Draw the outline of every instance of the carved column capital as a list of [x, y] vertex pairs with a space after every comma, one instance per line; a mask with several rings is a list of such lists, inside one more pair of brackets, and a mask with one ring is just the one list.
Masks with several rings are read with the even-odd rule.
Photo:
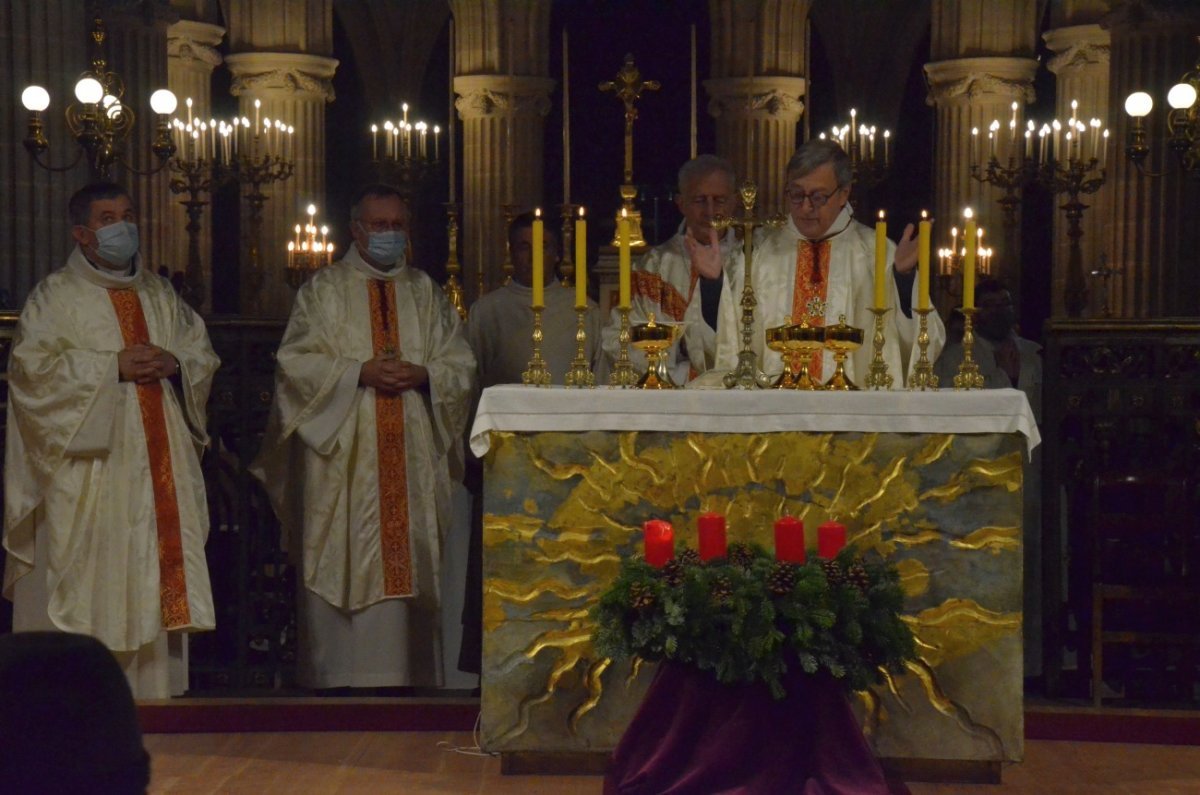
[[339, 62], [335, 59], [307, 54], [264, 52], [245, 52], [228, 55], [225, 60], [234, 78], [229, 92], [236, 97], [245, 94], [272, 94], [313, 98], [331, 102], [335, 97], [331, 79]]
[[168, 57], [186, 62], [193, 62], [198, 66], [207, 67], [210, 71], [222, 63], [222, 57], [216, 48], [224, 38], [225, 29], [219, 26], [190, 20], [182, 20], [170, 26], [167, 31], [167, 47]]
[[708, 112], [715, 118], [732, 114], [751, 115], [777, 118], [794, 123], [799, 119], [805, 107], [802, 98], [807, 90], [805, 78], [772, 76], [710, 79], [704, 82], [704, 87], [710, 97]]
[[1110, 59], [1110, 33], [1096, 24], [1063, 27], [1047, 31], [1042, 37], [1049, 49], [1056, 53], [1048, 62], [1047, 67], [1056, 75], [1072, 71], [1094, 68], [1102, 68], [1107, 70]]
[[1025, 103], [1033, 102], [1035, 98], [1032, 82], [1037, 69], [1037, 63], [1034, 59], [1005, 57], [978, 57], [928, 63], [924, 68], [928, 79], [929, 91], [927, 101], [931, 106], [962, 100], [970, 102], [979, 98], [990, 97], [1012, 98]]
[[535, 115], [541, 117], [548, 115], [551, 105], [549, 94], [556, 82], [548, 78], [513, 76], [471, 75], [454, 78], [454, 88], [458, 97], [454, 103], [459, 115], [464, 120], [484, 117], [511, 112], [517, 115]]

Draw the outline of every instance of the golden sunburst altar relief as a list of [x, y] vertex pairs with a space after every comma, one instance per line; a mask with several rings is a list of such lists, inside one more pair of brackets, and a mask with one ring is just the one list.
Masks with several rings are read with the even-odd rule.
[[850, 544], [876, 552], [899, 567], [906, 596], [906, 615], [917, 637], [921, 659], [908, 672], [857, 698], [864, 727], [880, 756], [919, 759], [1017, 760], [1023, 753], [1021, 622], [1021, 495], [1023, 442], [1019, 436], [998, 434], [802, 433], [741, 434], [598, 432], [493, 433], [485, 464], [483, 746], [492, 751], [582, 751], [614, 748], [640, 701], [654, 666], [597, 657], [590, 642], [593, 625], [587, 611], [616, 574], [622, 558], [641, 555], [641, 523], [650, 518], [665, 518], [676, 526], [676, 548], [694, 546], [697, 515], [712, 511], [727, 516], [730, 540], [772, 545], [772, 523], [786, 513], [803, 519], [814, 548], [816, 526], [832, 517], [848, 525]]

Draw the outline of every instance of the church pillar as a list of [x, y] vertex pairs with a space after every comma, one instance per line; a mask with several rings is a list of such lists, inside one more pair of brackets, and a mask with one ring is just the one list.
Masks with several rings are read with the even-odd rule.
[[[1196, 256], [1200, 243], [1200, 226], [1192, 215], [1200, 197], [1200, 181], [1179, 170], [1177, 158], [1166, 147], [1166, 92], [1196, 63], [1200, 50], [1195, 39], [1200, 30], [1200, 8], [1175, 2], [1146, 0], [1118, 5], [1101, 24], [1111, 33], [1109, 108], [1112, 133], [1108, 160], [1114, 211], [1109, 265], [1118, 271], [1111, 281], [1111, 305], [1115, 316], [1133, 318], [1188, 315], [1200, 313], [1200, 275]], [[1154, 109], [1144, 120], [1151, 152], [1143, 167], [1151, 174], [1166, 172], [1163, 176], [1142, 175], [1123, 153], [1133, 123], [1123, 110], [1126, 97], [1134, 91], [1146, 91], [1153, 97]]]
[[[501, 266], [506, 246], [506, 232], [502, 204], [513, 204], [517, 214], [542, 204], [544, 121], [550, 107], [549, 93], [556, 83], [548, 77], [549, 0], [494, 2], [482, 0], [450, 0], [455, 23], [455, 106], [462, 123], [462, 259], [467, 295], [473, 298], [502, 282]], [[550, 220], [557, 219], [557, 209], [544, 206], [542, 211]]]
[[[125, 159], [137, 171], [148, 172], [158, 167], [159, 161], [152, 151], [156, 117], [149, 105], [149, 97], [155, 90], [169, 86], [167, 59], [167, 30], [179, 17], [165, 0], [155, 0], [134, 6], [111, 0], [101, 7], [107, 30], [106, 42], [109, 69], [121, 76], [125, 86], [125, 103], [135, 112], [136, 126], [126, 142]], [[143, 262], [156, 270], [163, 266], [179, 268], [173, 257], [173, 198], [169, 189], [169, 168], [144, 176], [117, 167], [112, 177], [130, 191], [136, 209]]]
[[811, 0], [710, 0], [712, 37], [711, 78], [703, 84], [710, 97], [709, 112], [716, 120], [717, 154], [731, 161], [740, 179], [752, 179], [758, 186], [758, 208], [765, 213], [785, 211], [782, 198], [786, 165], [796, 147], [796, 126], [804, 110], [806, 49], [805, 24]]
[[[295, 164], [291, 177], [259, 186], [266, 199], [262, 204], [259, 240], [245, 240], [241, 278], [241, 314], [262, 317], [286, 317], [290, 311], [293, 292], [286, 282], [286, 244], [309, 202], [325, 206], [325, 105], [335, 98], [331, 82], [338, 61], [318, 55], [272, 52], [230, 54], [225, 60], [234, 78], [230, 93], [239, 98], [239, 114], [253, 122], [258, 115], [263, 119], [279, 120], [295, 129], [285, 147], [286, 159]], [[245, 179], [241, 182], [243, 238], [252, 233], [251, 213], [255, 213], [252, 183]], [[259, 247], [257, 269], [245, 248], [256, 243]]]
[[[994, 119], [1001, 123], [997, 153], [1002, 165], [1007, 165], [1010, 144], [1009, 128], [1014, 100], [1019, 103], [1018, 124], [1023, 128], [1026, 117], [1024, 106], [1035, 99], [1032, 86], [1038, 63], [1034, 60], [1037, 20], [1035, 0], [1016, 0], [1010, 3], [960, 3], [956, 0], [934, 0], [932, 9], [931, 62], [924, 66], [930, 88], [929, 101], [936, 109], [934, 177], [934, 248], [947, 243], [951, 226], [962, 228], [963, 206], [972, 206], [996, 249], [995, 272], [1007, 282], [1015, 295], [1020, 295], [1020, 253], [1019, 206], [1007, 217], [999, 202], [1005, 191], [971, 179], [971, 128], [980, 128], [980, 159], [988, 156], [987, 129]], [[1023, 129], [1018, 132], [1016, 146], [1023, 146]]]
[[[182, 19], [169, 27], [167, 42], [168, 66], [168, 86], [175, 94], [179, 103], [178, 116], [186, 117], [185, 99], [192, 98], [195, 107], [209, 112], [213, 109], [211, 92], [212, 72], [223, 61], [216, 48], [224, 38], [225, 28], [210, 24]], [[172, 270], [185, 270], [189, 264], [189, 238], [186, 228], [189, 223], [185, 206], [179, 201], [189, 197], [186, 193], [174, 195], [170, 219], [171, 247], [167, 254], [168, 264]], [[211, 216], [211, 193], [201, 195], [199, 199], [210, 202], [202, 211], [197, 239], [201, 272], [199, 306], [211, 306], [212, 275], [211, 270]]]
[[61, 267], [74, 246], [66, 208], [70, 195], [88, 181], [87, 165], [82, 163], [64, 172], [51, 172], [38, 166], [22, 145], [29, 113], [20, 103], [19, 94], [30, 84], [40, 85], [50, 93], [50, 105], [40, 116], [50, 145], [42, 161], [59, 168], [73, 161], [80, 150], [67, 129], [63, 110], [74, 101], [74, 85], [88, 61], [84, 50], [86, 35], [82, 0], [46, 0], [36, 3], [0, 3], [0, 51], [7, 55], [0, 59], [0, 81], [12, 91], [0, 105], [0, 185], [5, 186], [5, 212], [0, 215], [0, 258], [5, 264], [0, 282], [0, 308], [19, 309], [34, 284], [54, 269]]
[[[1081, 119], [1086, 122], [1098, 117], [1106, 127], [1110, 123], [1109, 106], [1109, 34], [1097, 24], [1063, 26], [1042, 34], [1047, 46], [1056, 54], [1047, 65], [1055, 75], [1057, 84], [1055, 118], [1068, 119], [1072, 116], [1071, 101], [1077, 100]], [[1082, 218], [1083, 236], [1080, 241], [1081, 257], [1085, 274], [1101, 266], [1101, 255], [1105, 250], [1105, 234], [1112, 211], [1112, 184], [1107, 184], [1083, 201], [1090, 206]], [[1066, 305], [1067, 273], [1070, 246], [1067, 234], [1067, 220], [1061, 212], [1056, 212], [1054, 218], [1054, 250], [1052, 280], [1052, 313], [1059, 316], [1071, 314]], [[1102, 307], [1111, 305], [1107, 298], [1092, 296], [1090, 303], [1093, 313], [1099, 313]], [[1090, 284], [1073, 284], [1072, 289], [1086, 288], [1090, 295], [1101, 283], [1094, 282]], [[1076, 294], [1070, 300], [1072, 307], [1076, 309], [1082, 298]]]

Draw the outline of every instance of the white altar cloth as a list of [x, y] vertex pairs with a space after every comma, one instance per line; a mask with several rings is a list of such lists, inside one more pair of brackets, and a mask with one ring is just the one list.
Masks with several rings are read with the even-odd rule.
[[1040, 443], [1040, 435], [1025, 394], [1017, 389], [976, 390], [819, 392], [787, 390], [645, 390], [602, 387], [591, 389], [505, 385], [484, 390], [470, 435], [471, 449], [481, 458], [490, 447], [489, 431], [530, 432], [642, 431], [728, 433], [803, 432], [856, 432], [965, 434], [986, 433], [1023, 433], [1029, 452]]

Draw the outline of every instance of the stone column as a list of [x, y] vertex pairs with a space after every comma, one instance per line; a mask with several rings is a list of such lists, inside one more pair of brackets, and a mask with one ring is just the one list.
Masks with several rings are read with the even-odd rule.
[[[1055, 118], [1068, 119], [1072, 116], [1071, 102], [1077, 99], [1080, 118], [1086, 122], [1098, 117], [1106, 127], [1110, 123], [1109, 106], [1109, 34], [1097, 24], [1063, 26], [1046, 32], [1043, 37], [1048, 47], [1057, 54], [1048, 62], [1048, 67], [1057, 77]], [[1106, 250], [1104, 237], [1111, 218], [1113, 193], [1110, 182], [1083, 201], [1090, 206], [1082, 218], [1083, 236], [1080, 241], [1084, 273], [1101, 266], [1101, 254]], [[1052, 281], [1052, 311], [1056, 317], [1071, 314], [1066, 305], [1067, 269], [1070, 247], [1067, 235], [1067, 221], [1063, 213], [1056, 213], [1054, 219], [1054, 251]], [[1093, 313], [1098, 313], [1103, 306], [1112, 304], [1107, 298], [1092, 295], [1090, 305]], [[1074, 288], [1085, 287], [1090, 296], [1101, 283], [1082, 283]]]
[[[168, 59], [168, 86], [176, 95], [180, 108], [177, 114], [186, 116], [185, 99], [192, 98], [194, 107], [214, 117], [211, 90], [212, 72], [223, 61], [216, 48], [224, 38], [225, 28], [210, 24], [182, 19], [168, 29], [167, 47]], [[211, 306], [212, 275], [211, 268], [211, 194], [202, 194], [199, 198], [210, 203], [202, 212], [197, 238], [201, 285], [198, 306]], [[189, 265], [189, 236], [186, 228], [189, 222], [186, 209], [180, 201], [188, 198], [188, 194], [174, 194], [170, 224], [172, 236], [169, 264], [173, 270], [186, 270]]]
[[[499, 285], [506, 242], [506, 231], [501, 205], [514, 204], [516, 214], [542, 204], [544, 119], [551, 107], [548, 95], [555, 82], [547, 78], [478, 76], [455, 77], [456, 107], [460, 116], [463, 141], [464, 270], [470, 295], [477, 297], [482, 272], [484, 292]], [[544, 210], [550, 220], [557, 218], [557, 211]]]
[[[328, 57], [295, 53], [253, 52], [227, 56], [226, 62], [234, 78], [230, 93], [239, 98], [239, 113], [253, 123], [256, 116], [255, 99], [262, 103], [257, 112], [262, 119], [278, 119], [295, 128], [287, 156], [296, 166], [290, 179], [261, 186], [267, 200], [263, 206], [260, 237], [258, 241], [260, 274], [253, 273], [248, 250], [253, 241], [244, 239], [241, 279], [241, 314], [262, 317], [286, 317], [290, 311], [293, 292], [286, 282], [286, 242], [293, 237], [292, 228], [302, 219], [304, 207], [311, 202], [325, 208], [325, 105], [335, 98], [331, 82], [338, 61]], [[246, 200], [253, 187], [244, 181], [240, 188], [242, 196], [243, 239], [250, 234], [251, 203]]]
[[83, 0], [46, 0], [36, 3], [0, 3], [0, 67], [0, 80], [11, 92], [0, 105], [0, 185], [5, 185], [4, 212], [0, 214], [0, 258], [5, 264], [0, 282], [0, 309], [19, 309], [33, 285], [51, 271], [62, 266], [74, 245], [67, 215], [67, 201], [71, 194], [89, 180], [85, 163], [63, 172], [50, 172], [38, 166], [22, 145], [29, 115], [20, 102], [20, 93], [30, 84], [40, 85], [50, 93], [50, 106], [40, 115], [50, 146], [42, 161], [57, 168], [73, 162], [80, 149], [67, 131], [63, 110], [74, 101], [74, 84], [87, 64]]
[[[500, 283], [507, 235], [501, 205], [511, 202], [519, 213], [542, 204], [544, 119], [550, 108], [549, 93], [556, 83], [548, 77], [549, 0], [450, 0], [455, 23], [454, 86], [462, 140], [462, 260], [467, 294], [472, 298]], [[550, 212], [549, 219], [557, 219], [557, 212]]]
[[[155, 0], [134, 5], [116, 0], [109, 0], [102, 8], [108, 34], [106, 41], [109, 69], [120, 75], [125, 85], [125, 103], [136, 113], [136, 125], [125, 146], [125, 160], [134, 169], [145, 173], [159, 167], [159, 161], [151, 150], [157, 118], [149, 106], [150, 95], [157, 89], [168, 87], [167, 48], [167, 29], [178, 20], [178, 15], [165, 0]], [[173, 198], [169, 190], [169, 169], [165, 168], [153, 174], [140, 175], [119, 166], [113, 169], [113, 178], [130, 190], [137, 212], [143, 263], [156, 270], [164, 266], [179, 268], [173, 257], [174, 248]]]
[[1002, 164], [1007, 164], [1009, 143], [1007, 124], [1011, 119], [1013, 100], [1023, 104], [1033, 101], [1032, 83], [1037, 67], [1036, 61], [1022, 58], [977, 57], [930, 63], [925, 68], [930, 88], [929, 102], [936, 107], [937, 123], [934, 176], [934, 248], [948, 243], [950, 227], [963, 227], [962, 210], [968, 205], [976, 211], [978, 220], [997, 250], [995, 273], [1007, 281], [1015, 295], [1019, 295], [1020, 231], [1020, 189], [1015, 192], [1016, 201], [1006, 229], [1006, 214], [1000, 200], [1006, 196], [1003, 190], [973, 179], [970, 173], [972, 128], [980, 129], [980, 161], [987, 158], [987, 129], [993, 120], [1001, 121], [1001, 142], [997, 151]]
[[711, 78], [703, 84], [710, 97], [709, 112], [717, 121], [717, 153], [731, 161], [740, 179], [750, 178], [758, 184], [758, 208], [767, 214], [783, 210], [784, 167], [796, 148], [796, 126], [802, 114], [807, 83], [804, 68], [806, 54], [805, 23], [811, 0], [710, 0], [712, 37]]
[[805, 79], [797, 77], [770, 77], [712, 79], [704, 82], [711, 99], [708, 106], [709, 112], [716, 120], [718, 152], [732, 163], [740, 179], [752, 179], [758, 186], [758, 210], [763, 213], [786, 212], [783, 202], [786, 164], [797, 147], [796, 135], [797, 125], [804, 109]]
[[[1200, 226], [1193, 215], [1200, 202], [1200, 181], [1180, 171], [1177, 159], [1166, 147], [1166, 93], [1195, 63], [1200, 53], [1195, 37], [1200, 31], [1200, 8], [1188, 3], [1146, 0], [1121, 4], [1101, 23], [1111, 34], [1110, 99], [1112, 136], [1109, 143], [1109, 178], [1114, 199], [1110, 266], [1120, 270], [1112, 281], [1112, 306], [1115, 316], [1131, 318], [1194, 315], [1200, 312], [1200, 274], [1196, 257], [1200, 247]], [[1162, 177], [1140, 174], [1123, 152], [1132, 123], [1122, 109], [1129, 92], [1148, 91], [1154, 99], [1154, 110], [1145, 120], [1151, 153], [1143, 167], [1151, 174], [1166, 172]]]
[[[1019, 125], [1025, 125], [1024, 105], [1034, 100], [1032, 85], [1038, 64], [1034, 58], [1038, 20], [1035, 0], [1015, 0], [1009, 3], [961, 3], [956, 0], [934, 0], [932, 7], [931, 62], [924, 67], [930, 87], [929, 102], [936, 107], [937, 120], [934, 175], [935, 248], [948, 239], [951, 226], [962, 226], [962, 207], [972, 206], [997, 249], [996, 270], [1009, 284], [1015, 295], [1020, 295], [1020, 254], [1019, 209], [1005, 236], [1005, 214], [997, 200], [1005, 196], [1002, 190], [976, 182], [970, 175], [971, 129], [979, 127], [981, 158], [987, 158], [987, 128], [994, 119], [1001, 123], [998, 153], [1003, 164], [1011, 148], [1008, 124], [1012, 116], [1011, 102], [1019, 102]], [[1018, 131], [1017, 146], [1023, 147], [1022, 131]]]

